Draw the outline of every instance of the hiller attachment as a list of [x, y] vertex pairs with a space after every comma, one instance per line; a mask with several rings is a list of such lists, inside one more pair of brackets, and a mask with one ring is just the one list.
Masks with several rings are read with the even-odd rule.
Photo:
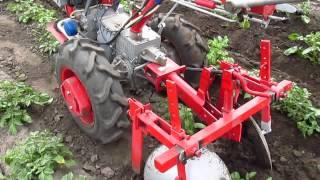
[[[239, 142], [241, 141], [242, 129], [242, 124], [256, 114], [261, 112], [261, 128], [263, 133], [267, 133], [271, 132], [271, 126], [270, 103], [274, 100], [284, 97], [286, 92], [291, 88], [292, 83], [286, 80], [276, 83], [271, 80], [270, 42], [264, 39], [261, 43], [261, 54], [260, 77], [251, 77], [239, 65], [222, 62], [220, 65], [220, 70], [216, 70], [212, 67], [203, 68], [201, 76], [198, 90], [194, 89], [183, 80], [180, 75], [185, 70], [185, 66], [179, 66], [168, 59], [166, 65], [148, 64], [145, 68], [146, 77], [154, 84], [157, 91], [167, 90], [168, 98], [168, 104], [170, 115], [170, 123], [157, 115], [151, 110], [150, 104], [144, 105], [134, 99], [129, 99], [129, 104], [130, 108], [128, 113], [132, 121], [132, 165], [135, 172], [141, 173], [143, 145], [143, 137], [149, 135], [155, 138], [169, 149], [154, 158], [154, 164], [158, 171], [162, 173], [176, 166], [178, 172], [177, 179], [181, 180], [185, 180], [191, 177], [186, 171], [185, 165], [191, 157], [199, 157], [202, 153], [201, 149], [220, 138], [223, 137]], [[193, 135], [187, 135], [181, 127], [181, 121], [179, 115], [178, 102], [178, 98], [185, 104], [191, 108], [194, 112], [207, 126]], [[212, 104], [209, 92], [209, 88], [217, 75], [221, 75], [221, 83], [220, 96], [216, 105]], [[238, 107], [237, 101], [241, 90], [253, 96], [252, 99]], [[216, 177], [210, 177], [211, 180]]]

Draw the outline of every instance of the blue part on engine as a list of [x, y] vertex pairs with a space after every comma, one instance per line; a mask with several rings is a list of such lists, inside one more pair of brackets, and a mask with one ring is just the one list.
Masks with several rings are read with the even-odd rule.
[[70, 36], [75, 36], [78, 32], [77, 30], [78, 26], [76, 21], [71, 19], [67, 20], [63, 22], [64, 29], [67, 35]]
[[158, 5], [160, 5], [162, 1], [163, 0], [155, 0], [155, 3]]

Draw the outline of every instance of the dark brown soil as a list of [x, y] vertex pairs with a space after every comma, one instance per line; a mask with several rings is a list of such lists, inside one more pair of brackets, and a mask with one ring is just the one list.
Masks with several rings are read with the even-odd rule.
[[[26, 82], [41, 90], [48, 92], [55, 97], [54, 103], [44, 109], [36, 109], [32, 111], [35, 125], [28, 126], [29, 131], [48, 129], [65, 137], [65, 142], [73, 152], [78, 163], [72, 171], [97, 179], [106, 179], [101, 173], [101, 169], [108, 167], [112, 168], [116, 174], [111, 179], [132, 179], [133, 175], [130, 156], [131, 137], [129, 129], [120, 141], [107, 145], [102, 145], [86, 136], [76, 125], [64, 105], [55, 82], [52, 68], [53, 64], [52, 60], [41, 55], [34, 46], [35, 42], [31, 35], [31, 26], [25, 26], [14, 22], [15, 18], [4, 11], [3, 4], [0, 4], [0, 55], [11, 63], [4, 63], [0, 69], [16, 79], [14, 67], [20, 67], [19, 73], [25, 73], [28, 78]], [[182, 8], [178, 8], [177, 12], [185, 15], [185, 18], [200, 27], [205, 37], [209, 38], [219, 35], [228, 35], [231, 42], [230, 50], [235, 59], [248, 68], [256, 68], [259, 61], [259, 40], [264, 39], [270, 39], [273, 45], [273, 72], [276, 78], [283, 79], [285, 78], [296, 82], [300, 85], [309, 89], [313, 95], [313, 101], [320, 106], [320, 78], [319, 65], [314, 65], [307, 61], [296, 57], [287, 57], [283, 55], [283, 50], [290, 46], [290, 42], [286, 39], [291, 32], [299, 32], [303, 34], [320, 29], [320, 21], [315, 19], [308, 25], [304, 25], [296, 16], [286, 23], [280, 22], [272, 22], [266, 30], [253, 23], [249, 30], [240, 29], [237, 25], [229, 25], [219, 20]], [[243, 173], [250, 171], [256, 171], [258, 176], [254, 179], [265, 179], [270, 176], [277, 180], [287, 179], [294, 180], [317, 180], [320, 176], [320, 151], [318, 145], [320, 141], [320, 135], [304, 138], [297, 129], [295, 123], [279, 112], [273, 111], [273, 132], [267, 136], [273, 160], [273, 171], [259, 167], [255, 162], [252, 148], [239, 144], [232, 143], [224, 140], [216, 143], [211, 147], [220, 155], [227, 165], [230, 171], [239, 171]], [[147, 139], [145, 158], [157, 144], [153, 139]], [[134, 96], [145, 102], [149, 102], [152, 91], [146, 88], [144, 96]], [[19, 61], [19, 54], [25, 53], [26, 48], [32, 52], [27, 60]], [[151, 100], [156, 103], [162, 99], [153, 94]], [[167, 12], [169, 4], [165, 3], [160, 11]], [[0, 131], [1, 136], [6, 134]]]

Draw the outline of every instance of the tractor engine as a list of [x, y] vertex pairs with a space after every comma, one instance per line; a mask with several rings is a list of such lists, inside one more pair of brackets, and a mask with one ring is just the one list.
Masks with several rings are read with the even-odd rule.
[[[130, 17], [129, 13], [126, 12], [120, 4], [118, 7], [106, 6], [101, 4], [97, 4], [90, 7], [88, 11], [82, 10], [75, 10], [68, 19], [62, 20], [60, 28], [58, 27], [70, 39], [77, 37], [82, 37], [90, 39], [104, 49], [105, 55], [109, 61], [120, 74], [123, 81], [129, 81], [133, 85], [132, 81], [134, 77], [132, 76], [137, 74], [138, 70], [142, 69], [146, 61], [152, 61], [156, 60], [160, 63], [164, 63], [165, 59], [165, 54], [160, 51], [160, 47], [161, 39], [160, 35], [147, 26], [143, 27], [142, 32], [138, 34], [131, 32], [130, 28], [122, 29], [124, 25]], [[69, 33], [74, 31], [78, 33]]]

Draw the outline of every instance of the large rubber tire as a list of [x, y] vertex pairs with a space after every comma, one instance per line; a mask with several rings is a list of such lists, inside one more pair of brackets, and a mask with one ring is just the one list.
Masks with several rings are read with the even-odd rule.
[[85, 89], [91, 102], [92, 111], [93, 111], [94, 124], [90, 126], [82, 123], [79, 117], [73, 116], [74, 120], [82, 130], [92, 138], [99, 140], [103, 143], [109, 143], [119, 139], [122, 133], [122, 128], [126, 127], [128, 122], [124, 109], [127, 105], [127, 98], [125, 98], [122, 87], [118, 80], [119, 75], [117, 71], [114, 71], [107, 59], [103, 56], [104, 52], [103, 49], [92, 44], [89, 41], [76, 39], [77, 40], [71, 40], [62, 45], [59, 50], [56, 60], [56, 76], [60, 86], [62, 82], [61, 71], [66, 68], [71, 69], [78, 78]]
[[[173, 15], [175, 16], [170, 16], [164, 21], [165, 25], [161, 34], [162, 42], [167, 41], [169, 44], [169, 46], [172, 45], [178, 57], [171, 57], [177, 64], [181, 65], [185, 65], [188, 67], [193, 67], [198, 68], [202, 67], [207, 64], [206, 61], [206, 56], [208, 49], [206, 41], [201, 37], [200, 33], [200, 29], [199, 29], [191, 23], [182, 18], [182, 15]], [[185, 74], [185, 80], [192, 84], [192, 85], [197, 84], [199, 80], [200, 74], [196, 72], [187, 71]], [[160, 14], [149, 23], [151, 27], [154, 31], [158, 31], [158, 25], [161, 21], [165, 14]]]

